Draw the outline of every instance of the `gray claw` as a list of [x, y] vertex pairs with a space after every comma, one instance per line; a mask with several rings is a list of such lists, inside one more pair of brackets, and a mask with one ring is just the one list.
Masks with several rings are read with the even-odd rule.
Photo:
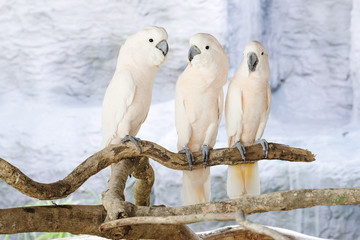
[[209, 156], [209, 152], [212, 148], [207, 145], [203, 145], [201, 149], [202, 151], [202, 156], [205, 164], [205, 168], [207, 167]]
[[188, 147], [189, 146], [184, 146], [184, 148], [178, 152], [181, 153], [185, 153], [190, 167], [190, 170], [192, 170], [192, 167], [194, 163], [194, 157], [192, 153]]
[[139, 150], [140, 154], [142, 153], [142, 150], [139, 145], [139, 142], [141, 142], [141, 140], [142, 139], [138, 138], [128, 135], [126, 135], [121, 141], [121, 142], [125, 142], [130, 141], [136, 145], [136, 146]]
[[232, 147], [233, 148], [237, 148], [239, 151], [241, 155], [244, 162], [246, 161], [246, 156], [245, 158], [246, 151], [244, 145], [239, 141], [235, 143]]
[[256, 140], [254, 143], [254, 145], [257, 144], [261, 144], [262, 147], [265, 155], [265, 158], [268, 158], [268, 153], [269, 147], [268, 142], [264, 139], [258, 139], [260, 140]]

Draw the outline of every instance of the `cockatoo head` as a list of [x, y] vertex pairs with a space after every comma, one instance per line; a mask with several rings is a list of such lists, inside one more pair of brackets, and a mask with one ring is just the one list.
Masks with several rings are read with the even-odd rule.
[[213, 70], [219, 72], [221, 66], [227, 73], [228, 67], [228, 58], [226, 53], [219, 42], [218, 42], [216, 38], [209, 34], [205, 33], [200, 33], [193, 35], [190, 39], [190, 48], [188, 54], [188, 59], [190, 67], [201, 68], [205, 68], [208, 72]]
[[246, 46], [244, 52], [244, 60], [242, 61], [246, 62], [247, 69], [249, 73], [256, 73], [260, 74], [263, 72], [269, 72], [268, 54], [265, 48], [260, 42], [256, 41], [250, 41]]
[[127, 57], [131, 57], [134, 63], [141, 66], [158, 67], [163, 64], [166, 58], [168, 51], [168, 45], [167, 40], [168, 36], [166, 31], [164, 28], [155, 26], [149, 26], [136, 33], [128, 38], [122, 47], [126, 53]]

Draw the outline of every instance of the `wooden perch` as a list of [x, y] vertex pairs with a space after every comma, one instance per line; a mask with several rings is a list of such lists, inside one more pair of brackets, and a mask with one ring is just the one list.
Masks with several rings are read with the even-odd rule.
[[253, 223], [253, 222], [246, 220], [243, 210], [236, 212], [236, 220], [239, 225], [240, 226], [254, 233], [262, 234], [268, 236], [272, 237], [273, 239], [280, 240], [290, 240], [289, 238], [273, 229], [267, 227], [263, 225]]
[[[179, 207], [149, 207], [133, 206], [132, 211], [135, 217], [120, 219], [102, 224], [102, 229], [107, 230], [116, 227], [135, 224], [166, 224], [171, 223], [184, 224], [205, 221], [209, 221], [212, 216], [216, 220], [222, 219], [219, 214], [234, 213], [242, 209], [246, 215], [257, 213], [272, 211], [280, 211], [297, 209], [302, 208], [307, 208], [322, 205], [345, 205], [360, 204], [360, 188], [340, 188], [338, 189], [316, 189], [284, 191], [259, 195], [250, 195], [237, 199], [217, 202], [213, 202]], [[235, 215], [222, 215], [223, 221], [235, 220]], [[168, 216], [172, 216], [172, 218], [164, 218]], [[182, 222], [180, 216], [184, 217]], [[161, 217], [156, 220], [155, 217]], [[209, 216], [208, 214], [214, 214]]]
[[150, 204], [150, 198], [151, 190], [155, 180], [155, 175], [147, 157], [143, 157], [139, 160], [139, 164], [135, 167], [135, 169], [133, 172], [133, 176], [137, 179], [133, 187], [133, 193], [135, 201], [135, 205], [142, 206], [149, 206]]
[[[347, 188], [343, 189], [316, 189], [287, 191], [265, 194], [257, 196], [248, 196], [234, 200], [216, 202], [179, 207], [152, 207], [136, 206], [128, 202], [129, 219], [136, 219], [132, 216], [143, 217], [158, 217], [190, 215], [195, 213], [201, 215], [224, 213], [234, 213], [243, 208], [245, 215], [255, 213], [273, 211], [283, 211], [322, 205], [341, 205], [360, 204], [360, 188]], [[24, 232], [68, 232], [76, 234], [88, 234], [108, 237], [112, 230], [105, 232], [101, 232], [99, 227], [104, 221], [106, 214], [104, 207], [100, 205], [96, 206], [85, 206], [59, 205], [57, 206], [31, 207], [4, 209], [0, 209], [0, 234], [8, 234]], [[153, 225], [146, 224], [144, 225], [133, 225], [124, 227], [121, 232], [116, 232], [125, 238], [153, 238], [155, 234], [166, 233], [166, 226], [168, 226], [169, 231], [176, 229], [176, 231], [188, 231], [185, 229], [177, 229], [174, 225]]]
[[[77, 189], [89, 178], [103, 169], [114, 163], [118, 162], [124, 159], [129, 159], [141, 156], [150, 158], [169, 168], [181, 170], [190, 170], [185, 155], [172, 152], [152, 142], [143, 140], [140, 144], [142, 151], [140, 155], [137, 148], [130, 142], [121, 143], [117, 145], [111, 145], [91, 156], [82, 163], [63, 179], [53, 183], [45, 184], [34, 181], [28, 177], [17, 168], [0, 157], [0, 178], [13, 187], [28, 196], [43, 200], [49, 200], [62, 198], [66, 197]], [[314, 155], [309, 151], [274, 143], [269, 143], [269, 147], [268, 160], [280, 160], [300, 162], [310, 162], [315, 160]], [[243, 162], [237, 149], [222, 148], [224, 149], [215, 149], [210, 152], [208, 166], [241, 164]], [[253, 163], [264, 158], [264, 155], [261, 144], [246, 147], [247, 158], [246, 163]], [[192, 169], [204, 168], [201, 152], [195, 152], [194, 156], [195, 162]]]
[[[7, 233], [34, 231], [46, 231], [80, 233], [109, 237], [114, 239], [127, 238], [186, 239], [191, 240], [200, 239], [184, 223], [214, 220], [220, 221], [234, 219], [234, 213], [242, 208], [233, 203], [229, 203], [232, 208], [223, 203], [218, 206], [214, 205], [198, 205], [176, 208], [150, 208], [145, 206], [149, 205], [151, 188], [154, 181], [154, 173], [149, 163], [149, 157], [170, 168], [181, 170], [190, 170], [185, 155], [171, 152], [152, 142], [142, 141], [140, 145], [142, 149], [142, 155], [132, 143], [122, 143], [118, 145], [111, 145], [90, 157], [81, 164], [64, 179], [54, 183], [44, 184], [36, 182], [29, 178], [18, 169], [0, 158], [0, 178], [26, 195], [40, 199], [55, 199], [65, 197], [74, 191], [93, 175], [112, 164], [112, 173], [108, 183], [108, 188], [103, 194], [103, 204], [105, 208], [101, 210], [101, 215], [96, 218], [86, 217], [89, 213], [87, 208], [80, 216], [73, 216], [73, 208], [78, 206], [56, 206], [55, 210], [48, 207], [43, 214], [51, 214], [51, 209], [55, 211], [54, 216], [41, 216], [43, 209], [31, 208], [23, 208], [24, 212], [28, 213], [24, 218], [15, 220], [20, 213], [14, 215], [10, 212], [3, 214], [15, 216], [13, 224], [9, 227], [17, 229], [3, 230]], [[291, 161], [300, 161], [307, 162], [314, 161], [314, 155], [309, 151], [293, 148], [278, 144], [270, 143], [268, 159], [277, 159]], [[210, 152], [209, 162], [208, 166], [242, 164], [241, 156], [236, 149], [217, 149]], [[137, 206], [125, 201], [124, 192], [127, 176], [132, 173], [137, 179], [133, 189], [135, 199]], [[253, 163], [263, 158], [264, 154], [260, 145], [247, 147], [247, 163]], [[194, 169], [204, 167], [201, 152], [194, 153], [195, 160]], [[46, 230], [49, 225], [48, 221], [44, 222], [42, 217], [47, 220], [52, 218], [55, 222]], [[81, 224], [71, 224], [66, 219], [70, 217]], [[7, 229], [0, 215], [0, 233], [2, 228]], [[110, 221], [102, 225], [102, 233], [99, 229], [99, 225], [105, 221]], [[23, 225], [19, 227], [24, 219], [27, 219]], [[55, 212], [61, 209], [66, 212]], [[8, 223], [13, 221], [6, 218]]]
[[[275, 239], [271, 237], [263, 234], [260, 234], [252, 232], [238, 225], [234, 225], [232, 226], [227, 226], [223, 227], [213, 230], [210, 231], [197, 233], [197, 234], [201, 239], [208, 240], [250, 240], [248, 239], [255, 240], [271, 240]], [[307, 239], [305, 235], [299, 234], [299, 233], [287, 230], [286, 234], [282, 234], [284, 235], [288, 238], [292, 240], [299, 239], [294, 237], [300, 235], [305, 238], [299, 238], [302, 239]], [[283, 229], [277, 229], [279, 233]]]

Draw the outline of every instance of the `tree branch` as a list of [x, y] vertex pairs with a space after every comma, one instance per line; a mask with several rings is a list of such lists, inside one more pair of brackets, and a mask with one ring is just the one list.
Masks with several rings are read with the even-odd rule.
[[204, 221], [224, 221], [235, 220], [234, 213], [242, 209], [246, 215], [263, 212], [274, 211], [280, 211], [297, 209], [302, 208], [307, 208], [322, 205], [345, 205], [360, 204], [360, 188], [349, 188], [347, 189], [322, 189], [300, 190], [284, 191], [259, 195], [250, 195], [237, 199], [225, 201], [213, 202], [186, 206], [178, 207], [149, 207], [133, 206], [134, 217], [120, 219], [108, 222], [102, 224], [101, 228], [104, 230], [128, 225], [143, 224], [185, 224]]
[[[135, 158], [141, 156], [150, 158], [169, 168], [181, 170], [190, 170], [185, 155], [171, 152], [164, 148], [152, 142], [142, 140], [140, 144], [143, 154], [139, 154], [138, 149], [132, 144], [128, 142], [115, 145], [111, 145], [91, 156], [82, 163], [76, 168], [65, 178], [56, 182], [48, 184], [41, 183], [34, 181], [28, 177], [17, 168], [0, 157], [0, 178], [13, 187], [28, 196], [43, 200], [51, 200], [66, 197], [77, 189], [89, 178], [110, 165], [125, 159]], [[281, 160], [303, 162], [310, 162], [315, 160], [314, 155], [309, 151], [274, 143], [269, 143], [269, 149], [268, 160], [276, 159]], [[225, 149], [213, 149], [210, 153], [208, 166], [223, 165], [231, 165], [243, 163], [240, 155], [236, 149], [223, 148]], [[265, 158], [262, 148], [260, 144], [246, 147], [247, 156], [246, 163], [252, 163]], [[194, 154], [195, 162], [192, 169], [203, 168], [203, 164], [201, 152], [196, 152]]]
[[[26, 232], [68, 232], [74, 234], [85, 234], [116, 239], [126, 238], [127, 239], [139, 239], [144, 238], [149, 239], [154, 239], [195, 240], [199, 239], [188, 227], [175, 225], [144, 225], [128, 226], [121, 229], [121, 231], [117, 231], [118, 229], [104, 233], [100, 232], [99, 228], [100, 224], [104, 222], [106, 214], [105, 209], [100, 205], [95, 206], [91, 205], [87, 206], [83, 205], [59, 205], [55, 206], [46, 206], [28, 207], [5, 209], [0, 209], [0, 234], [10, 234]], [[160, 236], [163, 238], [158, 238]]]
[[139, 163], [136, 167], [135, 165], [135, 169], [133, 172], [133, 176], [137, 179], [133, 187], [133, 193], [135, 200], [135, 205], [144, 206], [149, 206], [150, 204], [150, 198], [151, 190], [155, 180], [155, 175], [147, 157], [142, 157], [139, 162]]
[[189, 224], [198, 222], [209, 221], [230, 221], [235, 220], [235, 213], [207, 213], [205, 214], [198, 214], [184, 215], [168, 216], [164, 217], [160, 216], [156, 217], [146, 217], [142, 216], [138, 217], [132, 217], [120, 219], [108, 222], [103, 223], [101, 226], [101, 231], [107, 231], [114, 228], [130, 225], [153, 224], [162, 224], [166, 225], [179, 224]]
[[[238, 225], [232, 225], [234, 226], [229, 226], [223, 227], [213, 230], [210, 231], [197, 233], [197, 234], [201, 239], [206, 240], [222, 240], [226, 239], [237, 240], [246, 240], [250, 239], [255, 240], [273, 240], [273, 238], [263, 234], [260, 234], [252, 232]], [[292, 240], [298, 239], [293, 236], [294, 235], [284, 234], [287, 237]], [[302, 240], [306, 239], [306, 236], [295, 232], [291, 232], [295, 235], [301, 235], [305, 238], [301, 238]]]
[[284, 211], [302, 208], [306, 208], [323, 205], [329, 206], [338, 205], [347, 205], [360, 204], [360, 188], [339, 188], [337, 189], [306, 189], [286, 191], [282, 191], [259, 195], [248, 195], [238, 199], [224, 201], [204, 203], [200, 204], [177, 207], [148, 207], [136, 206], [135, 212], [134, 216], [170, 216], [198, 214], [217, 213], [233, 213], [243, 209], [245, 215], [271, 211]]
[[243, 211], [240, 211], [236, 213], [236, 219], [237, 223], [245, 229], [255, 233], [266, 235], [272, 237], [273, 239], [280, 240], [289, 240], [289, 238], [282, 234], [274, 230], [262, 225], [253, 223], [253, 222], [246, 220]]
[[[103, 206], [60, 205], [58, 206], [30, 207], [6, 209], [0, 209], [0, 234], [10, 234], [24, 232], [68, 232], [76, 234], [88, 234], [109, 237], [109, 234], [116, 233], [120, 236], [130, 238], [134, 236], [141, 238], [152, 238], [156, 233], [160, 234], [160, 232], [167, 233], [167, 229], [176, 229], [176, 231], [185, 231], [184, 235], [191, 234], [182, 228], [180, 230], [173, 225], [151, 224], [139, 225], [133, 225], [120, 228], [114, 228], [114, 231], [101, 232], [99, 227], [104, 221], [106, 216], [106, 212]], [[233, 200], [224, 201], [180, 207], [153, 207], [137, 206], [127, 202], [130, 210], [128, 220], [133, 216], [144, 217], [152, 217], [181, 216], [194, 214], [204, 215], [208, 214], [233, 213], [243, 209], [246, 216], [255, 213], [273, 211], [283, 211], [316, 206], [321, 205], [341, 205], [360, 204], [360, 188], [349, 188], [345, 189], [323, 189], [301, 190], [286, 191], [260, 195], [256, 196], [248, 196]]]

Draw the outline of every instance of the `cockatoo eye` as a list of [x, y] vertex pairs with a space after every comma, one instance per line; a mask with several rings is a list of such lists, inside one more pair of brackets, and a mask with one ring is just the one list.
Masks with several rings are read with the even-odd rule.
[[209, 48], [209, 46], [206, 46], [205, 49], [208, 50]]
[[151, 37], [149, 40], [149, 42], [153, 42], [154, 41]]
[[264, 55], [264, 52], [261, 52], [261, 55]]

